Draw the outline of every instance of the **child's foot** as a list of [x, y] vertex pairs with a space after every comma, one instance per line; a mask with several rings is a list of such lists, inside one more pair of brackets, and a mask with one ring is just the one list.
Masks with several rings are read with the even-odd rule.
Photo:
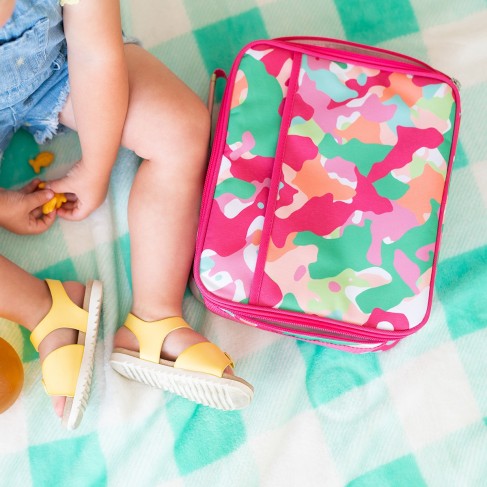
[[62, 417], [64, 425], [69, 429], [74, 429], [79, 425], [88, 401], [91, 383], [102, 296], [102, 287], [100, 281], [91, 281], [85, 286], [75, 282], [61, 283], [60, 281], [46, 280], [51, 297], [48, 312], [32, 330], [30, 340], [40, 355], [42, 370], [42, 379], [46, 392], [53, 397], [53, 403], [56, 414]]
[[122, 375], [130, 379], [177, 394], [195, 402], [219, 409], [232, 410], [244, 408], [251, 402], [253, 395], [253, 387], [242, 379], [234, 375], [232, 367], [234, 366], [229, 356], [194, 330], [181, 317], [171, 317], [156, 321], [144, 321], [130, 313], [124, 325], [117, 331], [114, 341], [114, 349], [111, 359], [111, 366]]
[[[62, 328], [56, 330], [51, 333], [40, 343], [38, 352], [40, 357], [41, 365], [43, 362], [45, 357], [54, 350], [62, 346], [73, 344], [77, 343], [78, 335], [78, 331], [73, 329]], [[63, 282], [63, 286], [67, 294], [74, 304], [81, 308], [83, 305], [85, 290], [85, 286], [80, 283], [72, 281]], [[52, 403], [57, 416], [62, 417], [66, 400], [66, 397], [62, 396], [51, 396]], [[51, 299], [51, 306], [52, 304], [52, 297]]]
[[[189, 347], [198, 343], [209, 342], [206, 338], [191, 328], [183, 328], [174, 331], [164, 340], [161, 351], [160, 358], [166, 360], [175, 361], [182, 352]], [[114, 348], [120, 348], [139, 353], [139, 343], [135, 335], [127, 327], [123, 326], [117, 330], [114, 339]], [[232, 367], [229, 366], [224, 369], [224, 374], [234, 374]]]

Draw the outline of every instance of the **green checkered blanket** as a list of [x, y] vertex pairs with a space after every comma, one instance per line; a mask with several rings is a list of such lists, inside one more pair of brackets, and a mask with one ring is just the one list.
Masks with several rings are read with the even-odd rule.
[[[102, 335], [99, 340], [91, 402], [80, 428], [70, 433], [61, 427], [41, 386], [38, 358], [24, 330], [0, 320], [0, 334], [14, 346], [23, 360], [26, 380], [20, 400], [0, 417], [0, 486], [218, 486], [222, 485], [253, 486], [481, 486], [487, 483], [487, 308], [487, 123], [487, 5], [485, 0], [238, 0], [147, 0], [143, 2], [121, 1], [125, 32], [137, 37], [205, 99], [209, 74], [218, 66], [228, 70], [235, 55], [249, 40], [286, 35], [314, 35], [342, 38], [395, 50], [420, 58], [462, 81], [463, 119], [447, 209], [431, 319], [427, 326], [392, 350], [378, 354], [351, 355], [267, 333], [214, 316], [188, 293], [185, 299], [185, 316], [193, 325], [237, 359], [237, 373], [255, 384], [256, 395], [252, 406], [240, 412], [219, 412], [120, 378], [108, 365], [113, 335], [130, 307], [129, 243], [126, 216], [128, 193], [139, 160], [130, 152], [122, 149], [113, 172], [108, 200], [88, 220], [77, 223], [59, 221], [44, 235], [24, 238], [0, 231], [1, 252], [39, 277], [84, 280], [97, 276], [105, 283]], [[18, 133], [5, 155], [0, 178], [0, 186], [18, 186], [34, 176], [27, 160], [40, 149], [24, 133]], [[48, 179], [64, 173], [80, 154], [75, 133], [60, 136], [44, 148], [56, 153], [56, 163], [42, 174]]]

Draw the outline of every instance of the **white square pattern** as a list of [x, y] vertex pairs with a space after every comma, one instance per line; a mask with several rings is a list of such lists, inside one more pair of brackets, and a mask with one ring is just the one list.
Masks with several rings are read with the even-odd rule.
[[184, 3], [182, 0], [172, 0], [170, 3], [159, 0], [146, 0], [142, 2], [138, 0], [131, 0], [132, 28], [132, 34], [140, 40], [145, 48], [150, 48], [168, 40], [191, 31], [192, 27], [185, 10]]
[[482, 420], [480, 412], [469, 385], [468, 381], [454, 345], [450, 343], [439, 347], [421, 356], [404, 366], [393, 371], [385, 376], [396, 411], [403, 424], [405, 432], [414, 450], [418, 450], [428, 444], [444, 438], [449, 434], [474, 422]]
[[[288, 487], [300, 485], [305, 486], [315, 486], [322, 485], [328, 487], [340, 486], [344, 484], [338, 472], [331, 456], [323, 441], [322, 430], [320, 423], [313, 411], [308, 411], [291, 420], [285, 426], [254, 438], [251, 447], [259, 467], [261, 485]], [[291, 466], [286, 469], [281, 467], [284, 465]]]
[[423, 32], [423, 39], [427, 48], [431, 65], [448, 75], [457, 78], [464, 87], [487, 81], [487, 70], [483, 68], [487, 65], [487, 10], [466, 17], [462, 20], [429, 28]]

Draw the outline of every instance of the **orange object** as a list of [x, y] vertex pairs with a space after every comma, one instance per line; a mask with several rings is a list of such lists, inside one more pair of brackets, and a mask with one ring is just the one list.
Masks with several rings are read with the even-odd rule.
[[21, 392], [24, 380], [24, 372], [22, 363], [16, 351], [8, 342], [1, 338], [0, 339], [0, 413], [4, 412], [14, 404]]
[[29, 163], [33, 169], [36, 174], [40, 174], [41, 168], [49, 166], [53, 162], [54, 158], [54, 154], [50, 152], [45, 151], [40, 153], [33, 159], [29, 159]]
[[[57, 209], [61, 207], [63, 203], [67, 202], [66, 196], [62, 193], [55, 193], [53, 198], [46, 203], [42, 206], [42, 210], [43, 214], [48, 214]], [[44, 189], [46, 185], [44, 181], [38, 184], [38, 189]]]

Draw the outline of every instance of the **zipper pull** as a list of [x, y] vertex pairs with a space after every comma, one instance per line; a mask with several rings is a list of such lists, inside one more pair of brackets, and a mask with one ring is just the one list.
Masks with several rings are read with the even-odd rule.
[[457, 86], [458, 90], [461, 90], [461, 84], [459, 80], [453, 77], [451, 77], [452, 82]]

